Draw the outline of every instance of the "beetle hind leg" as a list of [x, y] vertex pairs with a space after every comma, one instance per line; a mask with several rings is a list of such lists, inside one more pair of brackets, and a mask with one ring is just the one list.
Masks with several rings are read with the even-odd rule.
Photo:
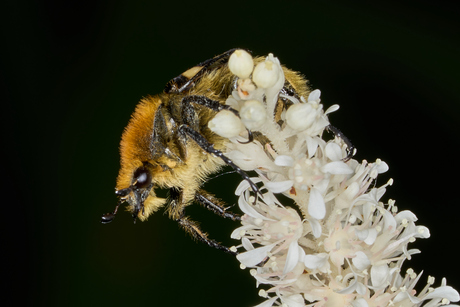
[[184, 210], [185, 206], [183, 198], [183, 191], [179, 189], [175, 188], [171, 188], [169, 197], [170, 199], [170, 204], [168, 209], [170, 218], [178, 222], [179, 225], [193, 238], [206, 244], [211, 247], [218, 249], [230, 254], [235, 255], [239, 254], [235, 251], [233, 251], [229, 248], [214, 240], [209, 238], [207, 233], [201, 230], [198, 223], [194, 221], [189, 217], [185, 215]]
[[218, 242], [208, 237], [207, 233], [202, 231], [197, 223], [193, 221], [188, 217], [183, 216], [177, 220], [177, 221], [181, 227], [195, 239], [200, 241], [206, 244], [211, 247], [221, 250], [225, 252], [233, 255], [237, 255], [238, 253], [225, 246]]
[[203, 190], [201, 190], [195, 194], [195, 200], [207, 209], [220, 216], [225, 218], [229, 218], [235, 221], [241, 221], [241, 215], [227, 210], [228, 209], [222, 201], [214, 196]]

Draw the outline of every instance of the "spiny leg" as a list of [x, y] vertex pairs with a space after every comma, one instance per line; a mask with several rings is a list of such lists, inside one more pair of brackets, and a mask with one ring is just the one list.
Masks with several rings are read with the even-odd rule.
[[227, 247], [222, 245], [218, 242], [214, 240], [209, 238], [207, 233], [201, 230], [197, 222], [193, 221], [187, 216], [185, 216], [184, 211], [185, 206], [181, 204], [182, 200], [182, 191], [176, 188], [171, 188], [169, 198], [170, 196], [170, 202], [169, 215], [177, 221], [181, 227], [195, 239], [200, 241], [206, 244], [211, 247], [221, 250], [225, 252], [233, 255], [237, 255], [237, 252], [232, 251]]
[[240, 221], [241, 217], [240, 215], [227, 210], [228, 209], [222, 201], [214, 196], [203, 190], [199, 190], [195, 196], [195, 200], [202, 205], [207, 209], [222, 217], [231, 219], [234, 221]]
[[227, 247], [222, 245], [218, 242], [212, 239], [209, 239], [206, 232], [201, 231], [201, 230], [197, 223], [193, 221], [189, 218], [184, 216], [178, 220], [179, 225], [195, 239], [199, 240], [211, 247], [221, 250], [225, 252], [233, 255], [237, 255], [238, 253], [231, 250]]
[[216, 100], [213, 100], [205, 96], [195, 95], [191, 95], [183, 98], [181, 102], [181, 108], [183, 109], [187, 109], [192, 103], [195, 104], [208, 108], [214, 111], [218, 112], [222, 110], [227, 110], [232, 112], [237, 116], [239, 117], [239, 112], [236, 110], [227, 105], [225, 105], [220, 102]]
[[217, 69], [221, 67], [227, 63], [230, 56], [238, 48], [234, 48], [229, 50], [224, 53], [207, 60], [200, 63], [178, 76], [169, 81], [164, 90], [165, 93], [179, 93], [190, 90], [201, 77], [207, 73]]

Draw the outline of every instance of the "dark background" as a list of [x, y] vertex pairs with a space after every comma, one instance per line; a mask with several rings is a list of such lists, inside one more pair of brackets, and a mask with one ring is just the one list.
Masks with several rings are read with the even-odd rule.
[[[423, 251], [405, 266], [425, 271], [419, 283], [424, 284], [428, 275], [437, 276], [437, 286], [445, 275], [450, 285], [460, 289], [457, 245], [458, 240], [459, 108], [460, 53], [458, 8], [441, 2], [423, 1], [401, 3], [394, 1], [364, 3], [339, 1], [273, 1], [257, 5], [240, 1], [230, 1], [215, 8], [215, 2], [129, 1], [29, 1], [4, 1], [1, 22], [0, 80], [2, 99], [2, 164], [3, 212], [1, 216], [3, 232], [4, 279], [9, 285], [1, 299], [13, 299], [18, 305], [49, 306], [249, 306], [260, 302], [254, 280], [231, 256], [192, 241], [176, 224], [159, 212], [144, 223], [133, 224], [129, 215], [122, 211], [111, 225], [99, 224], [101, 214], [113, 210], [116, 200], [114, 189], [119, 164], [118, 145], [121, 134], [138, 100], [143, 96], [160, 92], [167, 81], [197, 63], [234, 47], [248, 48], [256, 55], [275, 54], [283, 64], [306, 75], [314, 87], [322, 90], [322, 101], [326, 107], [338, 103], [342, 108], [329, 119], [350, 138], [358, 149], [356, 159], [372, 161], [379, 157], [390, 165], [390, 170], [377, 185], [393, 177], [396, 182], [383, 197], [395, 199], [400, 210], [412, 210], [419, 218], [419, 224], [428, 226], [433, 237], [410, 245]], [[229, 246], [236, 243], [227, 238], [236, 225], [198, 208], [190, 208], [189, 212], [216, 238]], [[208, 189], [233, 202], [232, 193], [240, 178], [228, 175], [211, 181]]]

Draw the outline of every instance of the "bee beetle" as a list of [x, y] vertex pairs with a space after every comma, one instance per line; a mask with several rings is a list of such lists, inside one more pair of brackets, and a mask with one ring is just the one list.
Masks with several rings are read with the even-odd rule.
[[[215, 173], [224, 165], [229, 165], [247, 181], [255, 194], [260, 193], [258, 187], [250, 179], [248, 175], [224, 155], [227, 139], [212, 132], [208, 127], [208, 122], [221, 110], [229, 110], [238, 116], [238, 112], [225, 104], [226, 99], [237, 89], [238, 77], [232, 74], [228, 67], [229, 58], [236, 49], [232, 49], [211, 59], [202, 62], [168, 82], [162, 94], [143, 98], [137, 106], [128, 124], [123, 133], [120, 145], [121, 165], [116, 186], [116, 194], [119, 200], [115, 210], [102, 216], [102, 223], [108, 223], [113, 220], [120, 204], [126, 202], [135, 222], [138, 217], [142, 222], [150, 215], [165, 205], [170, 218], [177, 221], [192, 237], [220, 250], [234, 254], [230, 249], [209, 238], [192, 219], [185, 215], [184, 209], [195, 201], [222, 217], [240, 220], [240, 216], [227, 210], [223, 202], [201, 188], [209, 175]], [[299, 74], [283, 67], [285, 82], [281, 94], [307, 98], [310, 91], [305, 80]], [[280, 98], [275, 109], [275, 119], [291, 103], [286, 99]], [[168, 199], [156, 197], [155, 188], [170, 190]], [[248, 130], [248, 143], [256, 139], [264, 142], [263, 135], [254, 135]], [[255, 64], [264, 60], [262, 56], [254, 59]], [[341, 132], [333, 128], [332, 132], [341, 137]]]

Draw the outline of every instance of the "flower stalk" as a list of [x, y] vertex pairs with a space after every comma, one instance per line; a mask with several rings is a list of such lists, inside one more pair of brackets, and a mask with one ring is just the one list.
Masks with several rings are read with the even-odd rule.
[[[356, 307], [379, 306], [437, 306], [459, 301], [459, 294], [442, 279], [440, 287], [433, 288], [434, 278], [429, 276], [427, 285], [419, 292], [414, 289], [422, 274], [409, 269], [403, 272], [402, 264], [421, 251], [409, 248], [408, 244], [419, 238], [428, 238], [430, 234], [428, 228], [416, 224], [417, 218], [410, 210], [399, 211], [393, 200], [381, 200], [387, 187], [392, 185], [392, 180], [379, 187], [374, 186], [377, 177], [388, 170], [388, 165], [380, 160], [372, 162], [347, 159], [347, 145], [339, 138], [327, 140], [322, 136], [329, 125], [328, 114], [338, 109], [337, 104], [324, 111], [319, 90], [311, 91], [307, 97], [293, 97], [281, 91], [285, 82], [285, 75], [278, 59], [271, 54], [263, 61], [255, 62], [247, 52], [239, 50], [230, 58], [229, 68], [238, 78], [238, 87], [225, 103], [240, 112], [240, 117], [223, 118], [231, 113], [220, 113], [218, 122], [231, 124], [220, 126], [211, 121], [209, 128], [230, 140], [226, 154], [233, 162], [246, 171], [254, 171], [258, 176], [250, 179], [260, 186], [261, 193], [254, 196], [247, 181], [242, 180], [236, 191], [239, 207], [244, 213], [240, 226], [230, 236], [241, 242], [233, 248], [239, 252], [237, 256], [242, 268], [249, 268], [264, 301], [258, 307], [281, 306], [352, 306]], [[262, 134], [268, 141], [257, 140], [248, 144], [241, 142], [246, 129]], [[276, 104], [281, 98], [293, 104], [282, 112], [279, 120], [274, 118]], [[284, 204], [278, 199], [281, 193], [292, 202]]]

